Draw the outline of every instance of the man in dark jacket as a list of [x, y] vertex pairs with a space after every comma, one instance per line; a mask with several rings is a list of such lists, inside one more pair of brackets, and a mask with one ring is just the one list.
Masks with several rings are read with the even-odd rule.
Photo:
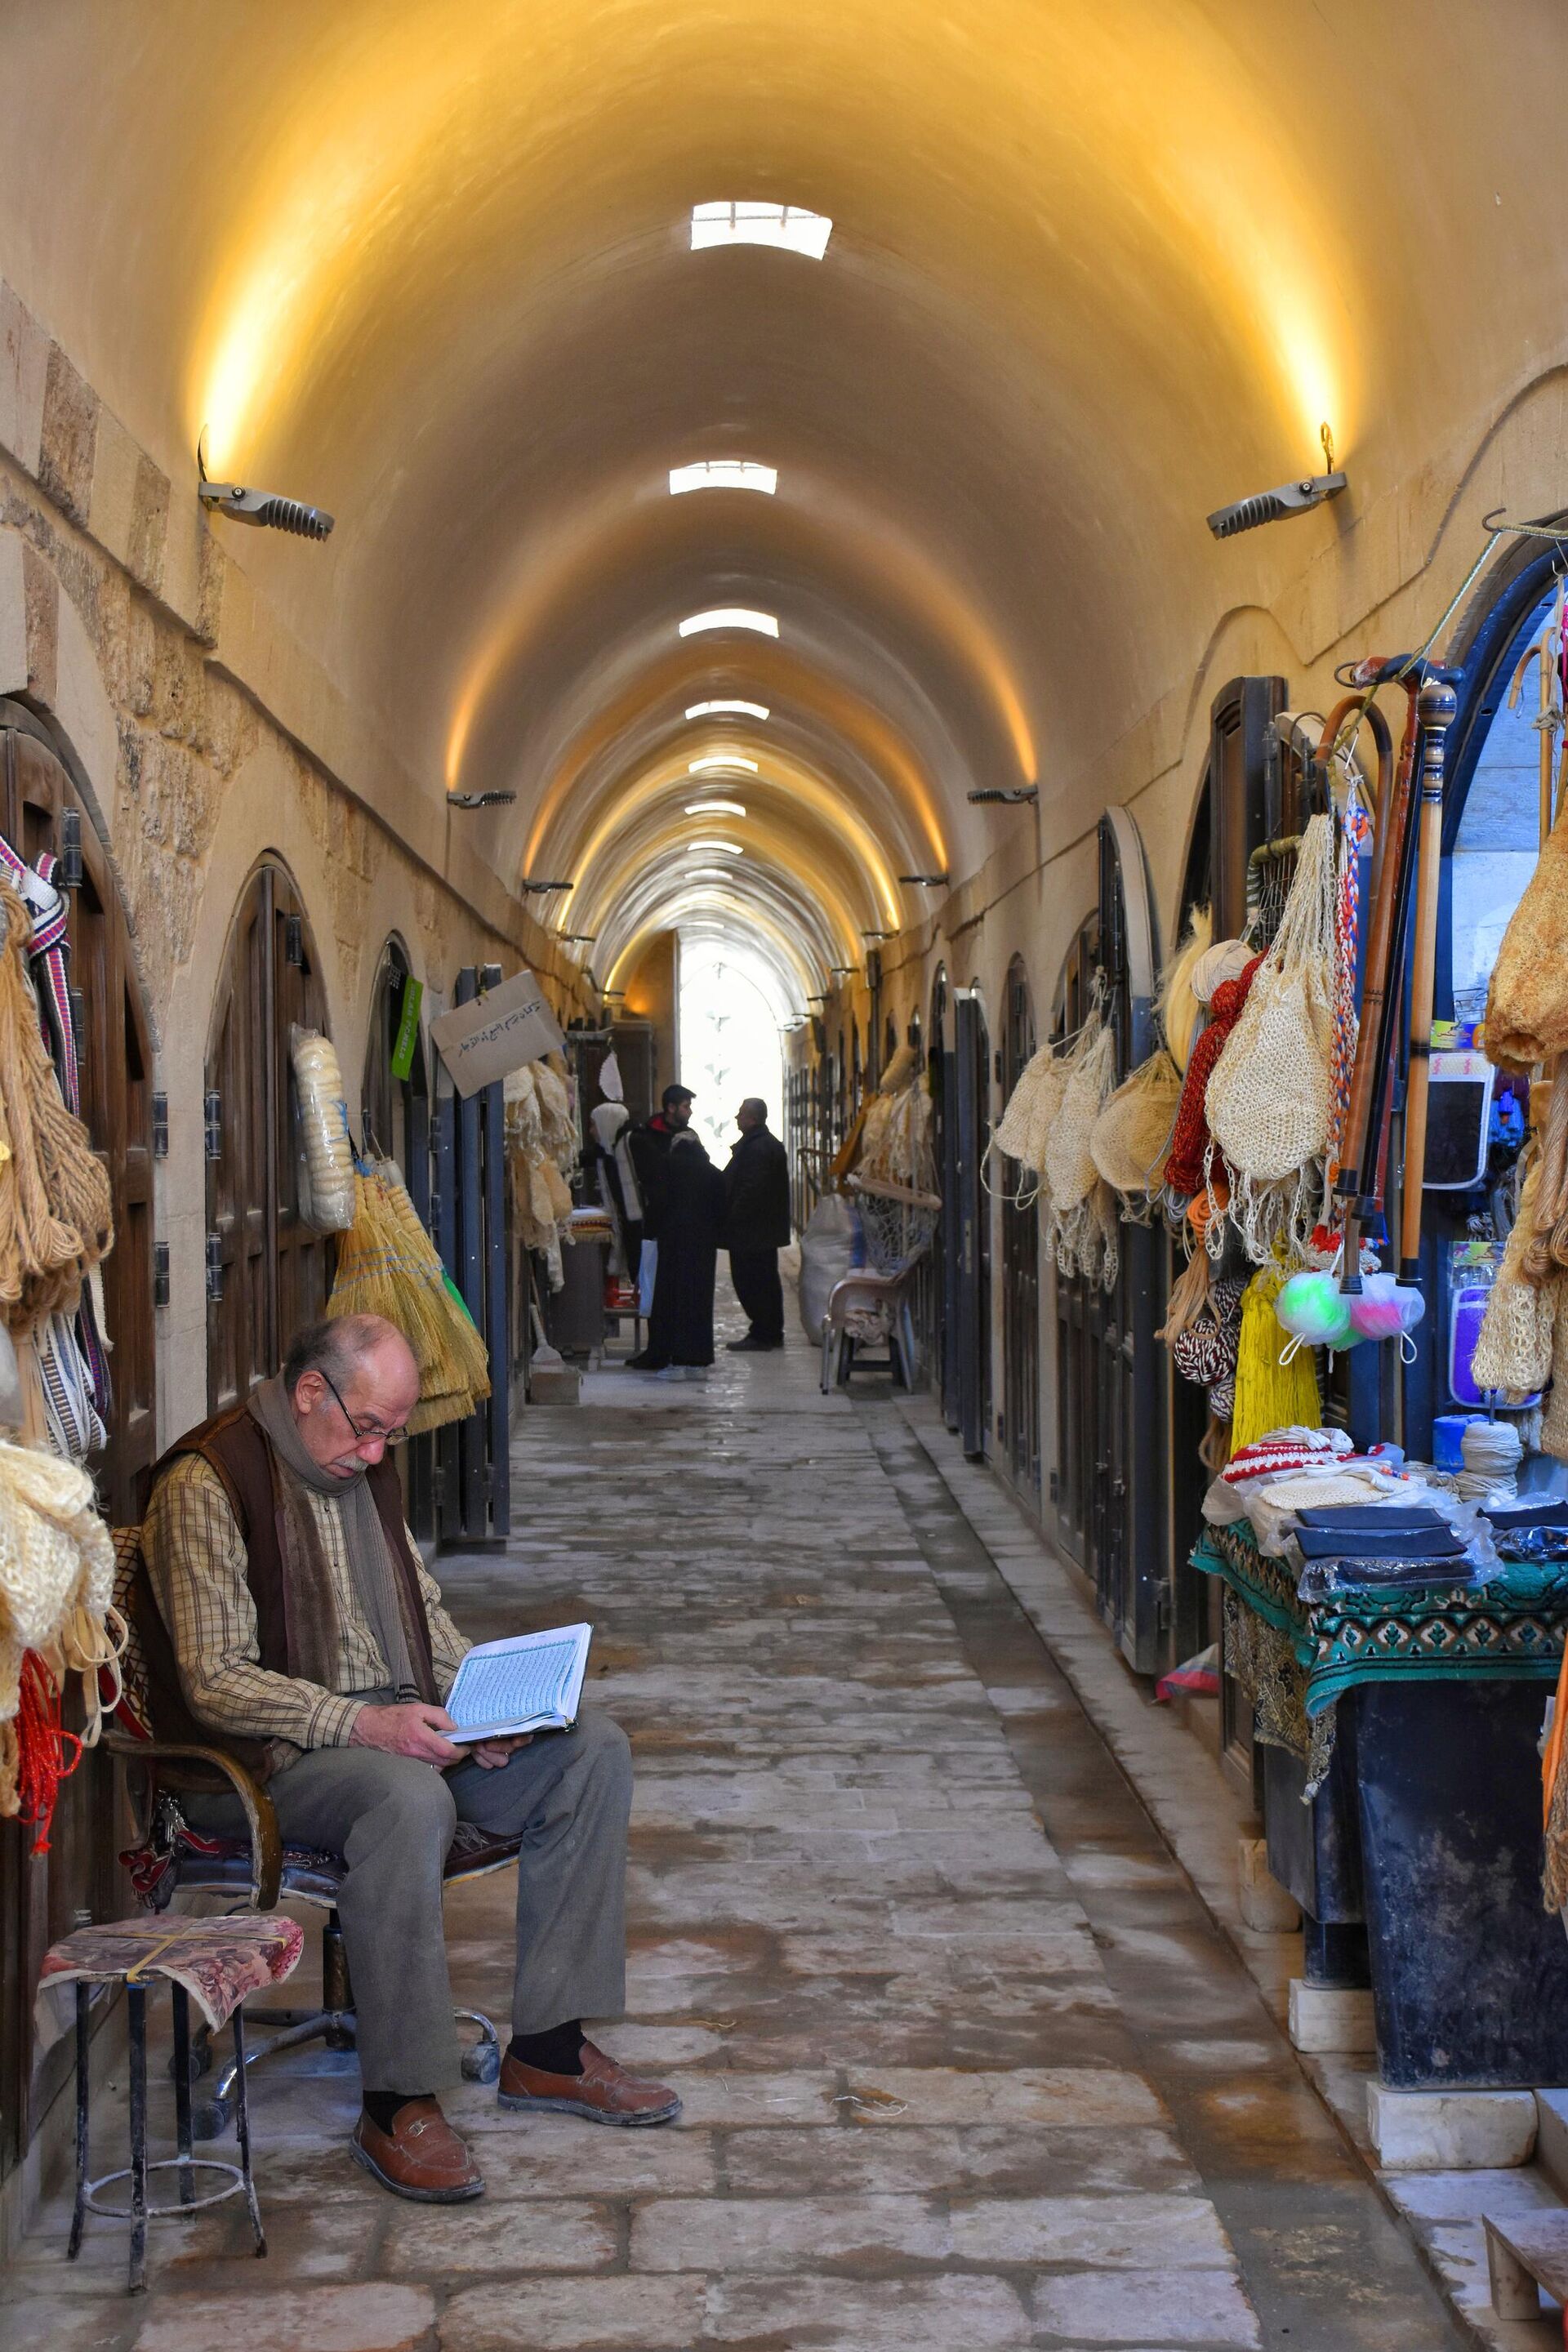
[[758, 1097], [743, 1100], [735, 1118], [741, 1132], [726, 1171], [726, 1235], [732, 1285], [751, 1327], [745, 1339], [729, 1344], [733, 1352], [763, 1352], [784, 1347], [784, 1307], [777, 1253], [791, 1241], [790, 1186], [786, 1148], [766, 1127], [767, 1105]]
[[[630, 1130], [626, 1139], [640, 1190], [643, 1208], [642, 1246], [645, 1253], [651, 1243], [656, 1255], [667, 1202], [668, 1157], [673, 1138], [689, 1128], [693, 1097], [692, 1091], [674, 1083], [662, 1090], [661, 1109], [643, 1125]], [[642, 1351], [627, 1360], [627, 1369], [640, 1371], [662, 1369], [662, 1364], [647, 1346]]]

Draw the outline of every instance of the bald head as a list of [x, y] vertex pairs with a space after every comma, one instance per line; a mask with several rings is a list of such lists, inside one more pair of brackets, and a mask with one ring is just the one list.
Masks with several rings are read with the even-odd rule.
[[390, 1320], [374, 1315], [356, 1315], [324, 1320], [301, 1330], [291, 1344], [283, 1369], [283, 1380], [302, 1442], [315, 1461], [346, 1480], [379, 1461], [388, 1444], [398, 1441], [418, 1401], [421, 1381], [417, 1360], [407, 1339]]

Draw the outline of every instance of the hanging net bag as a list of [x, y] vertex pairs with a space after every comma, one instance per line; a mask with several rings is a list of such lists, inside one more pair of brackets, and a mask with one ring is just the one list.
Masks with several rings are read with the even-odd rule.
[[1182, 1087], [1182, 1076], [1169, 1053], [1162, 1046], [1110, 1094], [1091, 1131], [1089, 1150], [1100, 1177], [1118, 1197], [1121, 1213], [1131, 1222], [1148, 1223], [1151, 1199], [1163, 1187], [1164, 1161]]
[[1115, 1082], [1115, 1039], [1097, 1002], [1073, 1048], [1058, 1108], [1044, 1140], [1041, 1171], [1049, 1193], [1047, 1238], [1055, 1248], [1059, 1271], [1068, 1277], [1077, 1271], [1089, 1279], [1103, 1277], [1107, 1239], [1114, 1250], [1115, 1219], [1095, 1194], [1104, 1188], [1089, 1148], [1092, 1131]]
[[1303, 1247], [1321, 1208], [1321, 1181], [1315, 1167], [1327, 1148], [1332, 1110], [1336, 871], [1333, 819], [1322, 814], [1310, 818], [1301, 839], [1296, 871], [1275, 940], [1253, 981], [1245, 1005], [1209, 1080], [1205, 1105], [1208, 1129], [1231, 1171], [1230, 1214], [1256, 1263], [1264, 1264], [1277, 1237]]
[[868, 1259], [877, 1273], [898, 1275], [930, 1246], [941, 1208], [940, 1198], [932, 1193], [888, 1181], [853, 1174], [847, 1181], [858, 1204]]
[[1038, 1047], [1020, 1075], [1001, 1119], [992, 1136], [989, 1150], [1016, 1163], [1037, 1180], [1032, 1185], [1020, 1185], [1018, 1205], [1027, 1205], [1041, 1192], [1047, 1140], [1062, 1103], [1069, 1075], [1070, 1058], [1058, 1055], [1049, 1041]]

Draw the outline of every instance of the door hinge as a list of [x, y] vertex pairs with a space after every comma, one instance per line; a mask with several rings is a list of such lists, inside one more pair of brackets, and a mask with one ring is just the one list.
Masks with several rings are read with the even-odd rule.
[[221, 1092], [216, 1088], [206, 1092], [204, 1102], [205, 1142], [205, 1158], [210, 1161], [219, 1161], [223, 1156], [223, 1140], [222, 1129], [223, 1114]]
[[168, 1096], [163, 1092], [154, 1092], [152, 1097], [152, 1150], [153, 1158], [167, 1158], [169, 1150]]
[[166, 1243], [155, 1243], [153, 1249], [153, 1303], [155, 1307], [168, 1307], [171, 1297], [171, 1257], [170, 1244]]
[[205, 1240], [205, 1293], [209, 1303], [219, 1303], [224, 1297], [225, 1282], [225, 1269], [223, 1258], [223, 1236], [219, 1232], [208, 1231]]
[[1059, 1475], [1058, 1469], [1053, 1467], [1048, 1474], [1048, 1498], [1054, 1505], [1060, 1500]]
[[298, 913], [285, 917], [285, 956], [287, 964], [292, 968], [302, 969], [304, 965], [303, 934], [302, 919]]
[[76, 810], [67, 809], [60, 814], [60, 848], [55, 879], [59, 887], [68, 891], [75, 891], [82, 887], [84, 877], [80, 814]]

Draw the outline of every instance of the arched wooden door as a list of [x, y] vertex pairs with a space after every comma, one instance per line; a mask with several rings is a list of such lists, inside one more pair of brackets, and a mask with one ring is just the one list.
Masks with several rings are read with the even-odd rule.
[[106, 1514], [117, 1524], [139, 1517], [155, 1451], [155, 1348], [153, 1311], [153, 1073], [151, 1036], [132, 957], [129, 928], [104, 849], [61, 756], [35, 716], [18, 705], [0, 700], [0, 832], [28, 865], [47, 852], [79, 851], [80, 883], [69, 891], [68, 972], [77, 1039], [83, 1119], [110, 1174], [116, 1240], [102, 1269], [111, 1388], [108, 1448], [92, 1465]]
[[[1039, 1507], [1041, 1484], [1039, 1318], [1039, 1210], [1036, 1197], [1020, 1205], [1017, 1196], [1021, 1189], [1035, 1193], [1035, 1180], [1014, 1162], [1005, 1162], [1001, 1218], [1004, 1331], [1004, 1394], [1000, 1438], [1005, 1472], [1032, 1508]], [[1003, 1100], [1009, 1100], [1037, 1044], [1033, 1003], [1024, 960], [1015, 957], [1007, 976], [1003, 1050]]]
[[208, 1405], [214, 1412], [240, 1401], [278, 1369], [293, 1332], [321, 1314], [331, 1286], [330, 1242], [306, 1224], [300, 1213], [301, 1142], [289, 1048], [290, 1027], [325, 1030], [325, 992], [308, 922], [293, 879], [279, 863], [268, 857], [247, 881], [232, 923], [213, 1015], [206, 1069]]
[[[1057, 1491], [1058, 1531], [1064, 1546], [1093, 1579], [1100, 1610], [1131, 1665], [1147, 1674], [1159, 1664], [1163, 1596], [1163, 1451], [1158, 1443], [1160, 1369], [1153, 1335], [1159, 1318], [1154, 1234], [1148, 1227], [1121, 1224], [1119, 1279], [1113, 1290], [1057, 1273], [1058, 1456]], [[1099, 983], [1115, 1037], [1118, 1082], [1149, 1055], [1154, 1045], [1155, 935], [1142, 843], [1130, 812], [1114, 807], [1100, 820], [1100, 897], [1067, 958], [1057, 1007], [1057, 1033], [1067, 1035], [1087, 1018]]]

